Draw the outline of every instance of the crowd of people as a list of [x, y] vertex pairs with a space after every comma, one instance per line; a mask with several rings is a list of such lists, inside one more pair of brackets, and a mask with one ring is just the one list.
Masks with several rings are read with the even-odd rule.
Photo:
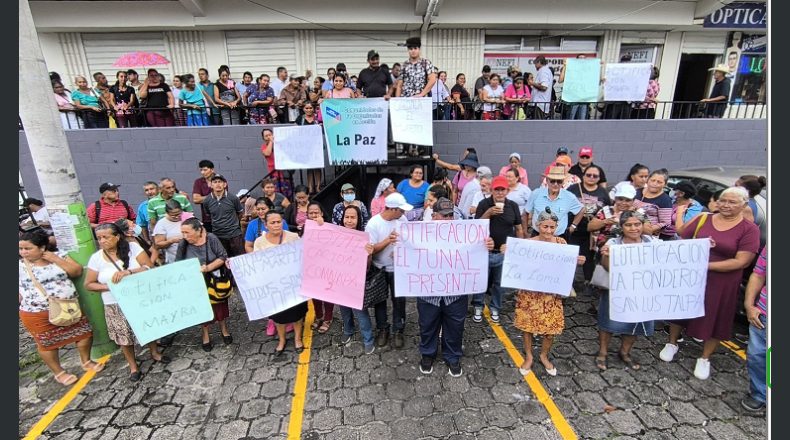
[[[310, 189], [305, 184], [287, 188], [267, 179], [262, 182], [263, 197], [251, 199], [247, 190], [231, 193], [224, 175], [216, 173], [212, 161], [200, 160], [191, 195], [179, 190], [172, 178], [143, 184], [144, 199], [135, 210], [120, 197], [119, 186], [108, 182], [99, 187], [101, 198], [86, 208], [100, 248], [86, 266], [85, 289], [102, 293], [110, 338], [123, 348], [133, 382], [142, 378], [134, 357], [135, 336], [108, 286], [130, 275], [184, 259], [198, 258], [206, 281], [214, 317], [203, 325], [202, 349], [213, 349], [208, 326], [219, 322], [224, 344], [234, 343], [227, 322], [233, 279], [226, 263], [228, 258], [300, 240], [308, 219], [369, 233], [370, 243], [367, 247], [369, 274], [379, 272], [387, 295], [370, 307], [374, 309], [375, 329], [367, 306], [359, 310], [338, 306], [343, 327], [342, 344], [350, 343], [358, 325], [367, 355], [389, 344], [402, 349], [407, 322], [406, 298], [395, 296], [393, 251], [398, 240], [397, 227], [400, 222], [488, 219], [490, 235], [487, 241], [489, 282], [486, 292], [450, 297], [418, 297], [420, 372], [431, 375], [439, 344], [450, 375], [461, 376], [462, 336], [470, 302], [473, 322], [482, 323], [487, 295], [491, 322], [500, 323], [505, 291], [500, 282], [508, 237], [579, 246], [578, 264], [584, 277], [583, 295], [599, 297], [588, 312], [597, 316], [601, 347], [594, 360], [601, 371], [608, 368], [608, 346], [612, 335], [621, 335], [621, 345], [617, 355], [632, 370], [641, 369], [630, 353], [637, 338], [651, 336], [657, 324], [652, 321], [633, 324], [611, 320], [607, 290], [591, 284], [596, 269], [608, 270], [611, 245], [707, 238], [712, 242], [703, 317], [668, 323], [669, 342], [660, 352], [660, 359], [670, 363], [678, 353], [682, 332], [704, 344], [693, 374], [701, 380], [710, 377], [710, 357], [721, 342], [731, 338], [743, 271], [762, 253], [747, 289], [746, 308], [754, 341], [749, 343], [749, 370], [753, 388], [743, 406], [758, 411], [765, 402], [766, 248], [760, 249], [760, 233], [755, 221], [754, 197], [767, 185], [764, 177], [745, 175], [703, 204], [696, 201], [697, 189], [691, 181], [680, 181], [667, 193], [668, 171], [635, 164], [621, 183], [607, 180], [603, 165], [594, 163], [592, 148], [580, 148], [576, 164], [564, 146], [545, 170], [541, 186], [531, 189], [518, 152], [510, 155], [508, 163], [485, 166], [476, 150], [469, 147], [458, 161], [444, 161], [435, 155], [437, 169], [428, 184], [423, 167], [415, 164], [399, 183], [383, 178], [370, 201], [361, 199], [355, 186], [347, 182], [340, 187], [341, 201], [330, 210], [312, 199]], [[74, 299], [76, 292], [70, 280], [82, 274], [82, 268], [62, 252], [51, 252], [51, 237], [35, 231], [20, 235], [20, 317], [39, 345], [42, 357], [63, 385], [77, 380], [59, 366], [56, 349], [76, 341], [85, 369], [102, 369], [87, 357], [92, 329], [84, 318], [64, 328], [50, 324], [46, 298]], [[512, 324], [524, 334], [525, 361], [518, 369], [525, 376], [533, 369], [533, 342], [536, 335], [542, 338], [539, 360], [550, 376], [558, 373], [549, 356], [554, 336], [563, 333], [565, 316], [562, 297], [542, 292], [519, 291]], [[286, 348], [287, 332], [294, 331], [295, 352], [302, 352], [306, 302], [271, 316], [268, 332], [280, 340], [274, 353], [278, 357]], [[316, 318], [310, 329], [325, 334], [334, 322], [335, 306], [327, 301], [312, 300]], [[154, 361], [166, 363], [171, 359], [157, 351], [172, 342], [173, 335], [148, 344]], [[42, 211], [42, 202], [31, 198], [26, 203], [35, 212]], [[193, 204], [201, 206], [200, 218], [194, 215]], [[387, 305], [392, 304], [391, 322]]]
[[[504, 76], [494, 73], [489, 65], [484, 66], [472, 89], [468, 88], [465, 73], [457, 73], [454, 85], [447, 85], [447, 73], [420, 56], [421, 40], [415, 36], [406, 41], [410, 58], [402, 63], [382, 64], [378, 51], [372, 50], [367, 54], [368, 66], [357, 75], [351, 75], [342, 62], [327, 70], [326, 76], [315, 76], [309, 69], [302, 75], [288, 72], [286, 67], [277, 67], [275, 74], [243, 72], [240, 79], [233, 80], [228, 65], [217, 68], [217, 79], [212, 81], [207, 68], [200, 68], [197, 73], [173, 75], [170, 82], [153, 67], [139, 73], [133, 69], [116, 71], [114, 84], [101, 72], [93, 73], [92, 78], [78, 77], [74, 80], [77, 88], [72, 91], [65, 88], [61, 76], [55, 72], [50, 73], [54, 96], [65, 129], [193, 126], [284, 123], [313, 124], [322, 121], [320, 106], [324, 99], [351, 98], [432, 97], [435, 120], [611, 119], [654, 119], [660, 90], [658, 67], [653, 67], [644, 101], [638, 102], [605, 102], [602, 77], [598, 103], [573, 103], [559, 99], [554, 87], [565, 82], [566, 64], [557, 79], [545, 56], [539, 55], [533, 60], [538, 73], [523, 73], [518, 66], [511, 65]], [[722, 65], [713, 68], [714, 86], [709, 98], [703, 99], [706, 117], [721, 117], [726, 109], [730, 88], [729, 69]], [[631, 62], [630, 55], [624, 55], [619, 62]]]

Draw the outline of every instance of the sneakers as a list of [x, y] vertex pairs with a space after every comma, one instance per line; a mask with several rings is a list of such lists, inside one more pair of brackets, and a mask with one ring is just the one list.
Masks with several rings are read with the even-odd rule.
[[341, 340], [340, 340], [342, 345], [346, 345], [347, 344], [352, 340], [353, 334], [344, 334], [341, 336]]
[[499, 311], [491, 309], [490, 315], [491, 317], [492, 322], [497, 323], [499, 323], [500, 319], [499, 315]]
[[666, 362], [671, 362], [679, 350], [678, 346], [673, 344], [667, 343], [660, 353], [660, 359]]
[[364, 352], [366, 355], [370, 355], [374, 353], [375, 351], [375, 345], [373, 344], [369, 345], [366, 345], [364, 348]]
[[396, 143], [396, 158], [400, 159], [404, 159], [408, 157], [407, 156], [404, 150], [404, 145], [401, 143]]
[[423, 354], [421, 359], [420, 366], [420, 372], [426, 375], [431, 374], [433, 370], [433, 358], [429, 356]]
[[378, 347], [382, 347], [386, 346], [389, 341], [389, 333], [387, 329], [379, 329], [376, 338], [375, 342]]
[[403, 334], [399, 332], [400, 333], [395, 333], [393, 336], [393, 344], [395, 348], [402, 348], [404, 345], [404, 341]]
[[702, 380], [708, 379], [710, 375], [710, 361], [706, 359], [698, 358], [694, 372], [695, 377]]
[[460, 377], [462, 374], [462, 369], [459, 361], [455, 363], [449, 365], [449, 374], [453, 377]]
[[695, 342], [700, 343], [704, 343], [704, 341], [700, 339], [696, 338], [692, 338]]
[[483, 308], [481, 307], [475, 307], [474, 309], [474, 313], [473, 320], [478, 323], [482, 322], [483, 318]]
[[763, 410], [765, 407], [765, 403], [759, 401], [755, 399], [750, 396], [748, 396], [741, 401], [741, 405], [745, 410], [753, 412], [757, 412]]

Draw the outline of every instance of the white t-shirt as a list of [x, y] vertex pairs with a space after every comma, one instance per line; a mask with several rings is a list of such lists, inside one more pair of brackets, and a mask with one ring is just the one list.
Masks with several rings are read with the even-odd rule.
[[[158, 220], [154, 228], [153, 236], [164, 235], [166, 240], [169, 240], [177, 237], [182, 238], [181, 229], [181, 222], [173, 222], [165, 218]], [[178, 243], [174, 243], [165, 249], [166, 255], [166, 263], [170, 263], [175, 261], [177, 248], [178, 248]]]
[[[371, 245], [375, 245], [385, 240], [397, 227], [399, 222], [408, 220], [403, 216], [399, 219], [388, 221], [384, 220], [380, 214], [370, 219], [367, 224], [365, 230], [369, 235]], [[377, 254], [373, 255], [372, 260], [373, 264], [379, 269], [383, 267], [386, 272], [394, 273], [394, 258], [393, 260], [394, 245], [390, 244], [383, 250]]]
[[[497, 89], [494, 90], [490, 85], [486, 85], [483, 89], [487, 92], [487, 99], [503, 99], [505, 90], [500, 84]], [[484, 103], [484, 111], [494, 111], [500, 108], [499, 104], [489, 103]]]
[[508, 193], [506, 197], [511, 200], [517, 203], [519, 207], [520, 213], [523, 214], [525, 210], [525, 207], [529, 199], [531, 194], [531, 190], [525, 185], [519, 183], [516, 189]]
[[289, 80], [281, 81], [277, 77], [273, 77], [271, 81], [270, 87], [273, 89], [275, 97], [275, 103], [279, 100], [280, 95], [283, 88], [289, 85]]
[[44, 207], [43, 207], [36, 212], [32, 213], [35, 220], [38, 222], [50, 223], [51, 221], [46, 208]]
[[468, 219], [473, 217], [470, 213], [471, 206], [478, 206], [475, 204], [473, 204], [473, 198], [476, 193], [480, 191], [480, 185], [479, 180], [476, 178], [467, 183], [462, 192], [459, 207], [464, 216]]
[[544, 113], [548, 113], [552, 94], [553, 82], [553, 75], [549, 67], [547, 65], [540, 68], [535, 77], [534, 82], [546, 87], [546, 91], [541, 91], [533, 87], [530, 101], [543, 110]]
[[[88, 262], [87, 268], [96, 271], [98, 274], [97, 282], [104, 284], [109, 284], [114, 273], [118, 271], [113, 263], [108, 261], [104, 257], [104, 252], [100, 250], [91, 256]], [[138, 255], [144, 251], [137, 243], [129, 242], [130, 252], [129, 268], [123, 267], [123, 262], [119, 260], [115, 263], [123, 270], [132, 269], [136, 269], [141, 267], [136, 259]], [[103, 302], [105, 305], [118, 303], [111, 291], [101, 292]]]
[[477, 191], [474, 195], [472, 199], [472, 203], [471, 207], [472, 207], [476, 208], [482, 200], [491, 196], [490, 194], [485, 194], [481, 191]]

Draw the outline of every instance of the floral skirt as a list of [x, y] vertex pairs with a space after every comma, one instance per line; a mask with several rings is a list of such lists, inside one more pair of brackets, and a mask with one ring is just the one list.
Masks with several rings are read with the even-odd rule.
[[125, 317], [118, 304], [107, 304], [104, 306], [105, 318], [110, 339], [120, 346], [132, 346], [138, 343], [138, 342], [131, 327]]
[[514, 326], [524, 332], [542, 335], [554, 335], [561, 334], [564, 328], [564, 314], [561, 296], [551, 294], [520, 290], [516, 306]]
[[51, 351], [72, 343], [88, 338], [92, 337], [92, 328], [85, 314], [77, 323], [70, 326], [55, 326], [49, 322], [49, 311], [35, 312], [27, 312], [19, 310], [19, 315], [23, 324], [33, 337], [37, 344], [40, 351]]

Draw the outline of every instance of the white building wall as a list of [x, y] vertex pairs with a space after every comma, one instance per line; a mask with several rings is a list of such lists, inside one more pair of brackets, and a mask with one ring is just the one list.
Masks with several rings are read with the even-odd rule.
[[485, 43], [485, 31], [481, 29], [436, 29], [428, 32], [427, 41], [423, 43], [423, 52], [426, 58], [430, 59], [439, 69], [447, 72], [447, 87], [451, 89], [455, 82], [455, 78], [458, 73], [464, 73], [467, 81], [467, 89], [471, 90], [483, 64]]
[[198, 69], [207, 65], [206, 56], [206, 49], [204, 44], [202, 31], [170, 31], [165, 33], [165, 40], [171, 64], [171, 70], [175, 76], [188, 73], [197, 74]]

